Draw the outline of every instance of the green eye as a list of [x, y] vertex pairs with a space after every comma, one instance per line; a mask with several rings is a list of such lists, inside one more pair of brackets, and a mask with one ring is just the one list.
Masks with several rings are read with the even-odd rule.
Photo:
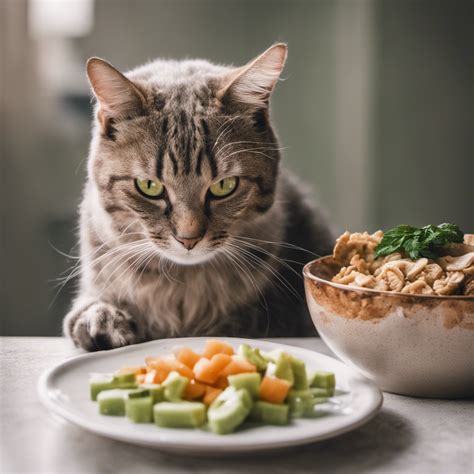
[[159, 179], [153, 180], [136, 178], [135, 183], [136, 187], [140, 193], [147, 197], [152, 198], [156, 198], [162, 195], [164, 190], [164, 186]]
[[236, 189], [238, 182], [238, 177], [227, 177], [229, 178], [224, 178], [214, 183], [210, 186], [209, 190], [212, 195], [216, 197], [224, 197], [229, 195]]

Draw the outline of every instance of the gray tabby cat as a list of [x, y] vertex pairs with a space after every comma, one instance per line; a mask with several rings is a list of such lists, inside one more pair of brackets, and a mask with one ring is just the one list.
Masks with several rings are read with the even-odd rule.
[[237, 68], [214, 65], [205, 61], [155, 61], [123, 75], [102, 59], [92, 58], [87, 65], [87, 74], [97, 101], [96, 116], [88, 164], [88, 176], [80, 209], [80, 290], [71, 310], [64, 320], [64, 332], [79, 346], [89, 350], [107, 349], [157, 338], [200, 335], [279, 336], [309, 335], [314, 332], [305, 304], [300, 262], [308, 261], [311, 255], [302, 251], [300, 247], [321, 255], [331, 252], [333, 237], [325, 221], [308, 203], [297, 181], [281, 168], [278, 142], [269, 120], [269, 99], [286, 60], [287, 48], [285, 44], [275, 44], [247, 65]]

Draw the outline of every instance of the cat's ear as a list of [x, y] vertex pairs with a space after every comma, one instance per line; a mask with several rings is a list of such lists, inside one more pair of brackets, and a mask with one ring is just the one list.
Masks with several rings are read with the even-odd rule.
[[272, 92], [284, 66], [287, 56], [287, 45], [283, 43], [279, 43], [272, 46], [256, 58], [244, 66], [232, 72], [224, 81], [224, 85], [221, 89], [219, 95], [223, 100], [228, 99], [259, 108], [267, 106]]
[[99, 113], [99, 120], [104, 128], [108, 120], [118, 120], [137, 115], [142, 111], [145, 105], [145, 98], [143, 93], [136, 84], [131, 81], [109, 63], [99, 58], [94, 57], [88, 60], [86, 69], [88, 78], [95, 96], [100, 106]]

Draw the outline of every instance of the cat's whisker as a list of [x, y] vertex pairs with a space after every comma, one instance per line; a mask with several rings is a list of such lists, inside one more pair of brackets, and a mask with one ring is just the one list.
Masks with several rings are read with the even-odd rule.
[[223, 150], [226, 148], [236, 145], [240, 144], [255, 145], [263, 145], [265, 146], [260, 148], [265, 148], [277, 150], [283, 150], [288, 148], [290, 147], [279, 147], [278, 148], [277, 143], [265, 142], [261, 142], [245, 140], [241, 140], [243, 141], [230, 142], [223, 145], [218, 149], [216, 153], [219, 154]]
[[236, 245], [229, 243], [230, 246], [234, 245], [234, 248], [238, 249], [241, 253], [245, 255], [256, 263], [267, 269], [282, 285], [295, 296], [300, 300], [301, 297], [294, 287], [289, 283], [287, 279], [280, 274], [277, 270], [273, 268], [269, 262], [267, 262], [260, 257], [252, 253], [251, 252]]
[[311, 254], [317, 257], [321, 257], [321, 255], [315, 253], [309, 250], [299, 246], [292, 244], [288, 242], [280, 241], [276, 241], [264, 240], [250, 237], [241, 235], [232, 235], [233, 238], [238, 238], [268, 244], [301, 251]]
[[[218, 143], [221, 138], [227, 134], [230, 130], [232, 126], [231, 125], [232, 122], [241, 117], [241, 114], [232, 117], [227, 120], [221, 125], [217, 131], [218, 135], [219, 134], [212, 148], [213, 152]], [[220, 130], [226, 125], [228, 125], [221, 133]]]
[[237, 255], [229, 248], [223, 248], [223, 253], [228, 256], [229, 260], [233, 263], [234, 267], [238, 267], [242, 272], [244, 276], [246, 276], [254, 289], [258, 298], [263, 300], [263, 305], [268, 312], [268, 306], [265, 299], [263, 294], [258, 284], [252, 274], [250, 270], [242, 267]]
[[234, 243], [239, 243], [244, 246], [255, 250], [263, 253], [269, 256], [277, 261], [294, 273], [299, 277], [302, 278], [302, 275], [289, 265], [287, 262], [294, 263], [302, 266], [305, 264], [302, 262], [300, 262], [289, 259], [284, 259], [274, 254], [266, 249], [262, 247], [239, 239], [234, 237], [233, 239]]

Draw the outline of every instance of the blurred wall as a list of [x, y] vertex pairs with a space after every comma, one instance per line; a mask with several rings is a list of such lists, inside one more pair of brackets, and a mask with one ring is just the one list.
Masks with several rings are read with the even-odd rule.
[[75, 262], [59, 254], [53, 247], [69, 254], [75, 242], [75, 210], [80, 199], [89, 138], [90, 102], [82, 64], [92, 55], [102, 56], [124, 71], [155, 57], [201, 57], [224, 63], [243, 64], [277, 40], [289, 42], [289, 61], [274, 97], [273, 118], [282, 141], [285, 164], [304, 178], [339, 230], [360, 230], [391, 226], [401, 222], [421, 224], [449, 221], [459, 223], [465, 231], [473, 231], [472, 65], [472, 2], [336, 0], [304, 1], [234, 1], [212, 0], [189, 1], [97, 0], [94, 6], [94, 21], [89, 35], [71, 38], [33, 38], [28, 33], [27, 0], [6, 0], [0, 2], [1, 66], [1, 149], [2, 273], [1, 318], [3, 335], [59, 335], [60, 321], [72, 297], [73, 285], [67, 284], [55, 299], [54, 279]]

